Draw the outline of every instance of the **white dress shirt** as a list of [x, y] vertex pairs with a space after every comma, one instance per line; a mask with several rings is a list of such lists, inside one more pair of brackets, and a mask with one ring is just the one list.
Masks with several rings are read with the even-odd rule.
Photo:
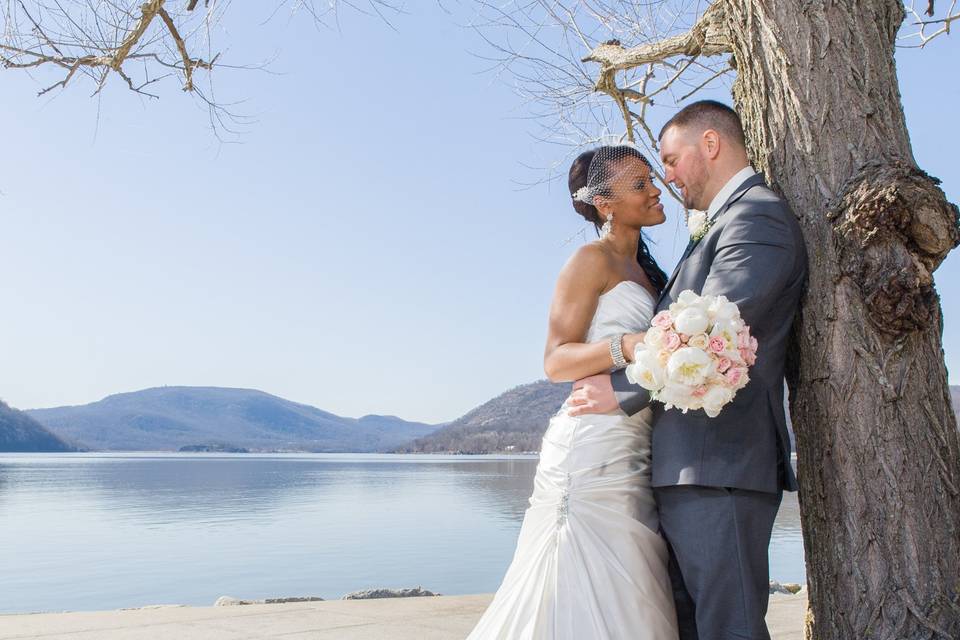
[[709, 206], [707, 211], [708, 219], [713, 219], [724, 204], [737, 189], [748, 179], [757, 173], [748, 165], [733, 175], [714, 197]]

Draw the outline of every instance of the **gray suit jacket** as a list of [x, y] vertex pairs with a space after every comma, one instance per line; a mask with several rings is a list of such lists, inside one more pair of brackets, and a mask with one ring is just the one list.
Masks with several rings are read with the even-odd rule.
[[[783, 400], [783, 384], [786, 346], [807, 275], [807, 254], [800, 227], [787, 204], [766, 186], [761, 175], [756, 175], [742, 183], [718, 212], [708, 233], [700, 242], [690, 244], [657, 304], [657, 312], [668, 307], [682, 291], [689, 289], [700, 294], [724, 295], [737, 305], [759, 344], [756, 363], [750, 370], [751, 380], [715, 418], [708, 418], [703, 411], [664, 410], [660, 403], [653, 403], [654, 424], [652, 448], [653, 486], [692, 485], [727, 487], [768, 492], [798, 489], [790, 461], [791, 448], [786, 427]], [[649, 393], [627, 381], [623, 370], [612, 375], [613, 386], [622, 410], [631, 415], [650, 405]]]

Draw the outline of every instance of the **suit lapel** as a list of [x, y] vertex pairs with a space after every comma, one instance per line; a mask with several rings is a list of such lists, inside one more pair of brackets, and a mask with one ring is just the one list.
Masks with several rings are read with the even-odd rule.
[[[703, 237], [709, 234], [718, 219], [753, 186], [765, 184], [762, 174], [755, 174], [743, 182], [726, 201], [714, 217], [710, 229]], [[691, 255], [693, 251], [703, 238], [696, 240], [691, 239], [675, 269], [663, 290], [657, 302], [658, 307], [671, 288], [687, 258]]]

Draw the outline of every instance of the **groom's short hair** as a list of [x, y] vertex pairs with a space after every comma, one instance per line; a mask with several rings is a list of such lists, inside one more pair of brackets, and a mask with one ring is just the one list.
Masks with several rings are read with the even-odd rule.
[[702, 100], [688, 105], [675, 114], [661, 129], [658, 139], [662, 139], [667, 130], [675, 126], [698, 134], [711, 128], [726, 138], [745, 148], [745, 138], [740, 118], [732, 108], [720, 102], [709, 100]]

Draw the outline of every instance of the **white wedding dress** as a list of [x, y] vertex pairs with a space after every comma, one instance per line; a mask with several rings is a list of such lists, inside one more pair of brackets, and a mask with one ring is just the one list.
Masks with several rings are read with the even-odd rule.
[[[650, 482], [650, 409], [630, 417], [618, 409], [615, 413], [570, 417], [563, 406], [552, 419], [544, 436], [532, 496], [524, 518], [513, 560], [493, 600], [467, 640], [674, 640], [679, 636], [667, 566], [668, 554], [664, 541], [658, 533], [658, 518]], [[601, 296], [586, 341], [594, 343], [614, 334], [639, 332], [649, 327], [655, 304], [650, 293], [636, 282], [623, 281]]]

